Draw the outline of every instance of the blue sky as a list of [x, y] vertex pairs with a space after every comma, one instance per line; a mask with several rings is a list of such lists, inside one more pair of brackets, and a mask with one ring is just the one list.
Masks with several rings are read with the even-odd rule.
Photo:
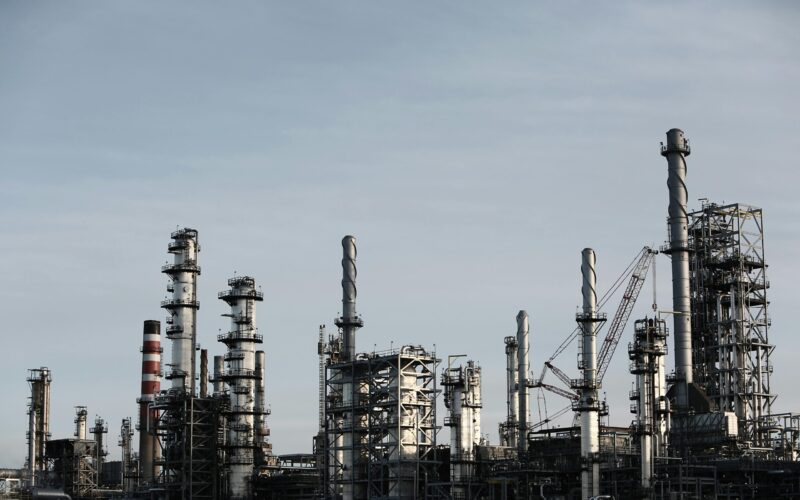
[[[616, 3], [602, 6], [565, 2], [244, 2], [227, 8], [211, 2], [101, 3], [7, 1], [0, 4], [0, 272], [0, 313], [3, 317], [5, 403], [0, 410], [0, 466], [20, 466], [24, 460], [26, 369], [46, 365], [54, 371], [52, 435], [70, 437], [75, 404], [109, 420], [114, 443], [122, 417], [135, 415], [140, 366], [141, 322], [165, 316], [157, 305], [167, 292], [161, 273], [169, 234], [178, 225], [198, 228], [201, 241], [199, 343], [219, 355], [215, 334], [228, 326], [216, 294], [234, 272], [253, 275], [264, 290], [258, 325], [266, 340], [271, 437], [277, 454], [309, 451], [316, 424], [316, 325], [331, 322], [340, 310], [341, 235], [358, 236], [359, 308], [367, 324], [357, 337], [360, 350], [410, 344], [435, 345], [438, 355], [467, 353], [484, 367], [484, 431], [497, 443], [496, 423], [505, 413], [503, 337], [514, 333], [516, 311], [526, 308], [532, 316], [534, 372], [574, 326], [574, 311], [580, 300], [580, 250], [589, 245], [597, 250], [599, 288], [612, 282], [643, 244], [660, 244], [666, 237], [666, 164], [657, 150], [667, 128], [682, 127], [693, 144], [688, 177], [690, 199], [744, 202], [764, 207], [771, 290], [777, 410], [800, 410], [800, 396], [790, 390], [794, 353], [800, 346], [790, 326], [800, 271], [795, 263], [800, 242], [797, 153], [800, 130], [800, 11], [792, 2]], [[605, 380], [613, 424], [629, 423], [627, 361], [619, 352]], [[659, 257], [659, 302], [669, 304], [669, 261]], [[571, 348], [558, 365], [575, 375], [575, 351]], [[633, 317], [647, 314], [644, 298]]]

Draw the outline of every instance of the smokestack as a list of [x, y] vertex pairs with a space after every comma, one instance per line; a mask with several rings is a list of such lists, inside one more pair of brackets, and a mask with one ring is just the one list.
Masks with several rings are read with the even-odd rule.
[[[342, 285], [342, 317], [336, 319], [335, 324], [341, 329], [343, 346], [341, 356], [343, 362], [354, 361], [356, 357], [356, 349], [355, 338], [357, 329], [363, 326], [363, 322], [357, 314], [356, 307], [356, 299], [357, 295], [356, 282], [357, 273], [355, 261], [357, 254], [355, 237], [348, 235], [342, 239], [343, 254], [342, 265], [343, 272]], [[360, 423], [356, 421], [356, 412], [351, 409], [348, 414], [349, 425], [342, 434], [343, 445], [342, 474], [343, 487], [342, 494], [342, 500], [352, 500], [360, 495], [362, 485], [356, 483], [356, 461], [354, 427], [360, 427]], [[354, 393], [354, 379], [353, 366], [350, 370], [342, 370], [342, 403], [345, 408], [352, 408]]]
[[224, 381], [222, 377], [224, 370], [224, 356], [214, 356], [213, 381], [213, 395], [218, 396], [224, 393]]
[[519, 424], [518, 439], [518, 444], [519, 450], [523, 452], [527, 450], [527, 435], [530, 413], [528, 395], [529, 391], [528, 386], [529, 358], [529, 317], [526, 311], [522, 310], [516, 315], [517, 325], [517, 342], [518, 378], [518, 420]]
[[160, 448], [156, 442], [155, 425], [159, 415], [158, 411], [152, 408], [155, 396], [160, 390], [161, 364], [161, 325], [159, 321], [151, 320], [146, 320], [143, 324], [142, 362], [141, 381], [141, 395], [138, 401], [139, 405], [139, 445], [140, 471], [143, 483], [152, 483], [156, 474], [154, 463], [160, 456]]
[[599, 318], [597, 314], [596, 275], [595, 269], [596, 259], [594, 250], [586, 247], [582, 252], [581, 270], [582, 278], [582, 296], [583, 308], [577, 319], [582, 329], [581, 366], [583, 377], [583, 383], [580, 391], [581, 455], [583, 464], [581, 473], [582, 491], [582, 498], [594, 497], [599, 495], [599, 464], [596, 460], [596, 455], [599, 451], [599, 407], [596, 375], [597, 369], [596, 337]]
[[355, 237], [348, 235], [342, 239], [343, 254], [342, 265], [343, 270], [342, 287], [343, 294], [342, 301], [342, 317], [336, 324], [342, 328], [343, 336], [343, 352], [345, 360], [354, 360], [356, 353], [356, 348], [355, 337], [357, 329], [364, 325], [357, 316], [356, 307], [357, 290], [356, 285], [357, 270], [355, 261], [357, 255], [356, 242]]
[[669, 251], [672, 263], [673, 293], [673, 327], [675, 342], [676, 402], [679, 410], [688, 408], [688, 384], [692, 383], [691, 317], [687, 201], [688, 196], [685, 180], [687, 169], [685, 159], [690, 153], [688, 141], [680, 129], [672, 129], [667, 132], [667, 144], [661, 148], [661, 154], [668, 160], [669, 217], [668, 221], [670, 240]]
[[199, 396], [202, 398], [206, 398], [208, 394], [208, 353], [207, 349], [201, 349], [200, 372], [200, 381]]

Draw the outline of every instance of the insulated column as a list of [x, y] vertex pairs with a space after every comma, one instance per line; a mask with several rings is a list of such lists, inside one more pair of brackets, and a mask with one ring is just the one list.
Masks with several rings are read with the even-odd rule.
[[138, 400], [139, 406], [139, 443], [140, 473], [143, 483], [150, 484], [157, 475], [154, 466], [155, 462], [160, 456], [160, 447], [157, 443], [155, 424], [159, 415], [158, 411], [152, 408], [155, 396], [160, 390], [161, 358], [162, 349], [161, 347], [160, 322], [153, 320], [145, 320], [143, 326], [142, 360], [141, 383], [141, 394]]
[[224, 359], [228, 367], [221, 377], [230, 386], [230, 409], [228, 415], [228, 494], [226, 498], [235, 499], [243, 499], [252, 498], [250, 479], [254, 470], [254, 451], [256, 446], [255, 437], [257, 433], [255, 418], [258, 411], [255, 404], [257, 382], [255, 344], [262, 342], [262, 337], [257, 334], [255, 302], [263, 300], [263, 294], [255, 288], [255, 280], [248, 276], [229, 278], [228, 283], [231, 289], [220, 292], [218, 296], [230, 306], [230, 313], [225, 315], [231, 317], [231, 331], [217, 338], [229, 347]]
[[669, 251], [671, 255], [673, 287], [673, 314], [675, 346], [676, 402], [678, 411], [685, 411], [688, 407], [688, 385], [693, 382], [692, 360], [689, 255], [687, 201], [688, 196], [685, 180], [687, 169], [685, 159], [690, 153], [689, 143], [680, 129], [672, 129], [667, 132], [667, 144], [661, 148], [661, 153], [668, 161], [669, 217], [668, 221], [670, 238]]
[[518, 343], [516, 337], [509, 336], [504, 338], [507, 367], [506, 365], [507, 379], [507, 420], [504, 428], [505, 436], [503, 437], [506, 441], [504, 445], [515, 449], [518, 445], [518, 429], [519, 397], [518, 387], [519, 381], [517, 361]]
[[195, 396], [195, 382], [196, 314], [200, 304], [197, 300], [197, 277], [201, 271], [197, 263], [197, 255], [200, 249], [198, 242], [198, 233], [195, 229], [185, 228], [176, 231], [171, 234], [172, 241], [168, 244], [168, 252], [174, 255], [174, 263], [162, 266], [162, 272], [168, 275], [171, 280], [166, 290], [172, 293], [172, 298], [162, 301], [161, 306], [169, 312], [167, 323], [166, 335], [172, 342], [172, 356], [171, 369], [165, 377], [172, 380], [172, 388]]
[[519, 424], [517, 437], [519, 451], [523, 452], [527, 451], [527, 436], [530, 412], [528, 395], [529, 395], [528, 383], [529, 361], [529, 317], [526, 311], [522, 310], [516, 315], [517, 325], [517, 343], [518, 379], [518, 420]]

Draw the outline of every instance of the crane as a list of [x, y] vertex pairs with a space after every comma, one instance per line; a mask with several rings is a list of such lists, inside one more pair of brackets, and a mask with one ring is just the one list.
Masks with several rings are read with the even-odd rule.
[[[597, 359], [597, 383], [601, 382], [609, 366], [614, 353], [643, 286], [649, 270], [657, 251], [645, 245], [631, 263], [603, 297], [600, 306], [604, 305], [615, 291], [620, 288], [626, 276], [630, 276], [627, 286], [607, 331]], [[551, 362], [581, 333], [578, 326], [559, 346], [554, 354], [545, 363], [539, 378], [533, 382], [532, 387], [539, 387], [569, 399], [577, 398], [577, 394], [542, 382], [548, 370], [552, 372], [566, 385], [570, 387], [574, 385], [569, 376]]]

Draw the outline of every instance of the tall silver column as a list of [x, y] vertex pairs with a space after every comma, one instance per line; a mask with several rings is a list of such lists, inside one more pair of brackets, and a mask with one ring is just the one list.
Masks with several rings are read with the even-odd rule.
[[582, 276], [582, 313], [577, 316], [582, 329], [581, 360], [579, 368], [582, 370], [583, 378], [579, 393], [580, 397], [579, 404], [581, 432], [581, 457], [583, 465], [581, 475], [582, 495], [584, 499], [599, 495], [599, 464], [596, 460], [596, 456], [599, 451], [599, 411], [600, 407], [598, 399], [596, 335], [600, 318], [597, 313], [596, 276], [595, 268], [596, 258], [594, 250], [586, 247], [582, 252], [581, 272]]
[[668, 221], [670, 240], [669, 251], [671, 255], [673, 287], [673, 314], [675, 346], [676, 404], [679, 410], [688, 408], [688, 384], [693, 382], [692, 361], [689, 254], [687, 204], [688, 195], [685, 180], [687, 169], [685, 159], [690, 153], [688, 141], [680, 129], [672, 129], [667, 132], [667, 144], [661, 148], [661, 155], [666, 157], [668, 163], [669, 217]]
[[[342, 437], [343, 442], [342, 473], [342, 500], [352, 500], [361, 496], [361, 486], [357, 484], [358, 474], [356, 470], [358, 454], [356, 448], [359, 443], [362, 424], [360, 420], [360, 416], [355, 410], [355, 365], [351, 364], [348, 370], [343, 370], [339, 375], [343, 381], [342, 386], [342, 403], [344, 408], [348, 409]], [[343, 256], [342, 261], [343, 278], [341, 282], [342, 286], [342, 317], [336, 319], [335, 324], [341, 329], [343, 346], [342, 351], [342, 362], [355, 362], [356, 354], [356, 332], [363, 324], [356, 311], [356, 301], [357, 295], [356, 280], [357, 276], [356, 263], [357, 251], [354, 236], [348, 235], [342, 239]]]
[[530, 412], [529, 403], [528, 375], [529, 369], [529, 317], [526, 311], [522, 310], [516, 315], [517, 325], [517, 340], [518, 378], [518, 446], [519, 450], [523, 452], [527, 450], [527, 436]]

